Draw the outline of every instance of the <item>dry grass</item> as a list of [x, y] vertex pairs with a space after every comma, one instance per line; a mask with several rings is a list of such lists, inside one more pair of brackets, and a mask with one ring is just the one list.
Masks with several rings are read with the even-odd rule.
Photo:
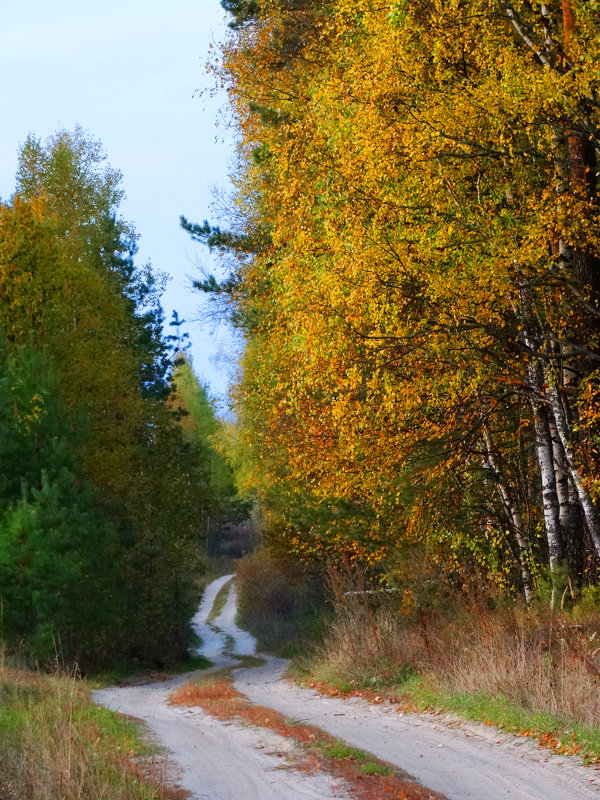
[[344, 780], [350, 793], [358, 800], [444, 800], [443, 796], [422, 787], [377, 759], [363, 752], [347, 746], [325, 733], [317, 727], [291, 721], [272, 709], [251, 704], [248, 699], [234, 688], [230, 679], [217, 677], [205, 679], [202, 683], [190, 683], [178, 688], [170, 697], [171, 704], [202, 707], [209, 714], [223, 720], [237, 719], [258, 727], [266, 727], [280, 735], [293, 740], [303, 747], [304, 757], [294, 766], [311, 771], [325, 771], [334, 776]]
[[185, 794], [168, 784], [165, 759], [150, 752], [140, 744], [132, 724], [103, 709], [96, 708], [90, 701], [84, 684], [74, 676], [50, 676], [16, 669], [0, 664], [0, 798], [14, 800], [139, 800], [182, 800]]
[[[492, 611], [483, 608], [455, 611], [451, 618], [438, 612], [416, 620], [383, 605], [375, 608], [371, 598], [352, 597], [340, 607], [323, 645], [309, 669], [314, 683], [325, 682], [344, 694], [357, 691], [373, 699], [380, 696], [398, 698], [406, 688], [410, 696], [416, 685], [423, 696], [442, 706], [503, 727], [536, 736], [544, 744], [565, 752], [580, 752], [590, 760], [600, 759], [600, 615], [589, 613], [578, 618], [563, 612], [517, 608]], [[577, 739], [584, 735], [585, 745]]]
[[373, 608], [369, 604], [353, 601], [339, 611], [327, 632], [323, 646], [318, 652], [322, 663], [328, 665], [335, 674], [352, 676], [356, 683], [367, 683], [372, 679], [389, 683], [401, 681], [411, 669], [415, 669], [422, 662], [424, 642], [417, 627], [408, 629], [399, 626], [393, 614], [384, 608]]
[[599, 620], [589, 620], [586, 625], [574, 625], [571, 619], [531, 613], [507, 612], [500, 615], [482, 614], [436, 634], [424, 659], [424, 668], [455, 692], [478, 692], [505, 697], [510, 701], [525, 708], [558, 716], [566, 720], [595, 725], [600, 718], [600, 694], [598, 690], [600, 671], [595, 648]]

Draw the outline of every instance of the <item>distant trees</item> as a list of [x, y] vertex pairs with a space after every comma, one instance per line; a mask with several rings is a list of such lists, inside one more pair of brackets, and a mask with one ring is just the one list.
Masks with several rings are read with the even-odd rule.
[[227, 427], [217, 416], [215, 405], [206, 387], [199, 382], [194, 373], [190, 362], [184, 354], [179, 354], [173, 374], [173, 390], [169, 403], [180, 418], [180, 424], [187, 450], [185, 461], [188, 469], [194, 471], [194, 483], [201, 488], [206, 501], [201, 511], [200, 530], [204, 531], [206, 551], [212, 555], [220, 555], [227, 546], [225, 529], [244, 523], [249, 514], [250, 504], [239, 498], [230, 459], [225, 457], [224, 452], [228, 450]]
[[[207, 484], [211, 466], [188, 464], [189, 449], [178, 421], [165, 403], [170, 390], [171, 354], [162, 332], [161, 279], [149, 266], [135, 265], [136, 234], [117, 212], [121, 194], [119, 173], [107, 166], [100, 145], [78, 130], [58, 133], [44, 144], [30, 137], [21, 150], [15, 197], [0, 206], [0, 400], [2, 469], [0, 475], [0, 570], [1, 636], [11, 642], [24, 641], [31, 654], [43, 661], [57, 651], [60, 657], [79, 660], [85, 668], [113, 657], [165, 661], [186, 652], [188, 624], [198, 598], [196, 578], [201, 568], [201, 520], [212, 501]], [[214, 457], [208, 450], [197, 456], [207, 460]]]
[[246, 234], [261, 230], [263, 246], [237, 266], [235, 298], [249, 340], [237, 397], [246, 483], [262, 497], [274, 536], [295, 554], [350, 553], [392, 580], [404, 581], [407, 552], [417, 552], [456, 585], [482, 580], [530, 598], [547, 577], [554, 587], [597, 582], [600, 559], [598, 431], [599, 201], [596, 175], [600, 125], [597, 101], [598, 18], [585, 4], [491, 4], [477, 0], [457, 5], [405, 2], [383, 6], [367, 2], [287, 3], [266, 1], [232, 33], [220, 69], [239, 123], [241, 166], [237, 176], [238, 206], [246, 215]]

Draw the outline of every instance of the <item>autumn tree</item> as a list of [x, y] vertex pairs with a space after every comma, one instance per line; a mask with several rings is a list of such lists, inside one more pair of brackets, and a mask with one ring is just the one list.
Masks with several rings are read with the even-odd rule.
[[[398, 553], [416, 543], [450, 574], [466, 581], [474, 574], [531, 598], [541, 574], [550, 574], [557, 586], [566, 568], [577, 583], [593, 579], [599, 552], [595, 441], [597, 418], [597, 188], [595, 178], [598, 120], [596, 103], [597, 21], [587, 6], [459, 4], [401, 2], [385, 8], [369, 2], [287, 4], [272, 1], [233, 31], [220, 68], [239, 122], [241, 167], [237, 179], [238, 207], [246, 216], [246, 229], [268, 231], [264, 247], [237, 264], [235, 297], [238, 313], [248, 320], [245, 371], [237, 395], [249, 461], [244, 474], [266, 498], [275, 485], [292, 497], [308, 486], [318, 505], [346, 504], [346, 526], [299, 524], [279, 504], [278, 517], [292, 526], [290, 549], [351, 548], [393, 577]], [[301, 26], [293, 48], [287, 34]]]

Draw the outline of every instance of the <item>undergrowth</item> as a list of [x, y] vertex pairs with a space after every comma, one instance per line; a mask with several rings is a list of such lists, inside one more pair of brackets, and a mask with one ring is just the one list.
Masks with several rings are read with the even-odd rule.
[[207, 669], [212, 666], [212, 662], [202, 655], [190, 655], [186, 658], [161, 668], [146, 666], [135, 666], [130, 663], [113, 664], [99, 671], [86, 676], [87, 684], [93, 689], [103, 688], [114, 685], [128, 685], [141, 682], [158, 682], [166, 680], [172, 676], [194, 671]]
[[[553, 608], [542, 600], [528, 607], [480, 595], [486, 599], [454, 598], [431, 588], [423, 605], [414, 602], [415, 594], [369, 588], [364, 579], [347, 571], [330, 572], [328, 578], [313, 571], [310, 581], [304, 578], [301, 568], [283, 564], [265, 550], [241, 562], [238, 578], [241, 622], [260, 638], [261, 648], [294, 656], [293, 671], [297, 680], [339, 695], [360, 694], [375, 702], [391, 700], [406, 710], [442, 710], [519, 734], [534, 737], [543, 745], [561, 753], [578, 754], [588, 762], [600, 763], [600, 612], [597, 598], [584, 590], [579, 601], [570, 608]], [[329, 602], [325, 600], [324, 583], [329, 590]], [[320, 579], [321, 589], [312, 589]]]
[[389, 597], [375, 599], [361, 594], [339, 598], [336, 614], [320, 646], [295, 662], [297, 679], [338, 694], [361, 694], [376, 702], [391, 699], [409, 710], [442, 710], [534, 738], [558, 752], [579, 754], [587, 761], [600, 762], [600, 693], [597, 686], [600, 679], [600, 617], [597, 613], [556, 611], [546, 608], [519, 608], [457, 607], [406, 615]]
[[236, 581], [238, 596], [238, 618], [241, 625], [256, 637], [261, 651], [269, 651], [284, 657], [292, 657], [302, 652], [307, 645], [322, 639], [329, 613], [324, 586], [323, 573], [316, 567], [308, 567], [288, 561], [284, 562], [273, 557], [267, 549], [263, 548], [244, 558], [238, 563]]

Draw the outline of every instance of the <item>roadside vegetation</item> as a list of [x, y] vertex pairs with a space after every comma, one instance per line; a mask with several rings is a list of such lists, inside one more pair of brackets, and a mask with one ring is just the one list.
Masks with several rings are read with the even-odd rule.
[[[352, 571], [329, 569], [320, 602], [314, 601], [306, 628], [293, 610], [309, 590], [308, 583], [299, 588], [286, 578], [288, 567], [261, 552], [252, 557], [250, 568], [242, 561], [237, 578], [239, 595], [246, 598], [246, 619], [261, 618], [257, 631], [270, 629], [282, 633], [280, 642], [271, 634], [262, 640], [263, 647], [293, 656], [292, 675], [301, 683], [338, 696], [361, 696], [374, 703], [394, 702], [403, 711], [449, 712], [459, 718], [477, 721], [538, 740], [544, 746], [564, 754], [577, 754], [588, 762], [600, 763], [600, 697], [597, 690], [600, 677], [600, 619], [593, 596], [554, 610], [542, 601], [528, 607], [487, 597], [450, 599], [450, 594], [429, 595], [428, 607], [416, 607], [414, 595], [400, 592], [381, 592]], [[290, 645], [289, 630], [294, 630], [294, 649]], [[263, 594], [256, 587], [268, 587]]]
[[134, 727], [90, 703], [88, 684], [68, 674], [96, 675], [96, 681], [110, 681], [206, 666], [206, 659], [189, 658], [192, 643], [190, 621], [202, 594], [201, 580], [211, 543], [228, 524], [244, 525], [248, 505], [237, 501], [231, 470], [216, 446], [223, 429], [209, 391], [195, 377], [176, 314], [173, 336], [166, 335], [160, 297], [167, 278], [150, 264], [136, 262], [137, 235], [132, 225], [120, 216], [121, 174], [108, 164], [100, 143], [78, 128], [57, 133], [43, 142], [29, 135], [20, 149], [15, 194], [0, 204], [0, 653], [8, 659], [0, 661], [0, 796], [18, 800], [69, 798], [141, 800], [172, 796], [162, 782], [162, 756], [151, 756], [140, 743]]
[[424, 710], [446, 710], [514, 732], [535, 737], [560, 752], [577, 753], [587, 760], [600, 761], [600, 698], [598, 694], [600, 616], [586, 612], [562, 613], [542, 608], [529, 609], [470, 607], [438, 609], [415, 617], [388, 602], [384, 605], [346, 598], [320, 649], [306, 666], [310, 681], [324, 684], [343, 693], [364, 692], [372, 699], [395, 698], [399, 704]]
[[407, 0], [383, 4], [345, 0], [223, 0], [232, 29], [213, 66], [217, 80], [227, 88], [239, 135], [234, 211], [222, 226], [181, 220], [191, 237], [222, 256], [228, 271], [196, 280], [246, 337], [242, 366], [233, 394], [236, 417], [230, 452], [239, 488], [255, 501], [264, 549], [239, 566], [240, 619], [266, 647], [288, 654], [303, 652], [306, 680], [373, 697], [396, 697], [408, 707], [446, 709], [534, 736], [555, 748], [598, 759], [600, 595], [600, 224], [598, 71], [600, 22], [584, 2], [498, 3], [468, 0], [459, 6]]
[[97, 800], [101, 798], [124, 800], [182, 800], [186, 796], [169, 782], [168, 763], [164, 756], [141, 740], [138, 726], [105, 709], [96, 707], [89, 698], [89, 689], [77, 676], [65, 674], [48, 675], [10, 666], [0, 661], [0, 797], [7, 800]]

